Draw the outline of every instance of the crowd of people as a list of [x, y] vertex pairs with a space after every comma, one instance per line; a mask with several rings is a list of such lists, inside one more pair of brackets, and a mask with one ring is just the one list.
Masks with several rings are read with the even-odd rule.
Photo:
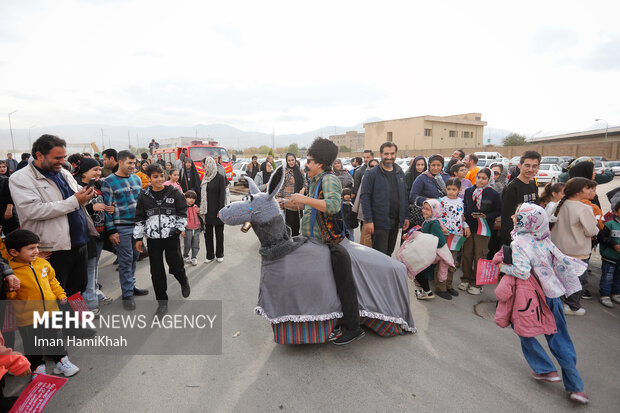
[[[392, 257], [396, 247], [416, 231], [436, 236], [438, 249], [448, 244], [454, 263], [443, 278], [438, 264], [432, 264], [415, 276], [417, 299], [428, 301], [438, 297], [451, 301], [461, 290], [476, 296], [484, 291], [475, 278], [479, 259], [491, 259], [505, 274], [498, 288], [498, 316], [505, 325], [513, 324], [536, 380], [551, 382], [562, 381], [545, 352], [533, 336], [543, 332], [562, 367], [565, 386], [575, 401], [587, 402], [564, 315], [585, 315], [581, 300], [591, 298], [586, 269], [594, 247], [599, 246], [603, 260], [599, 301], [608, 308], [620, 303], [620, 190], [610, 193], [611, 211], [604, 215], [596, 194], [596, 185], [610, 179], [596, 174], [592, 160], [581, 159], [572, 164], [563, 183], [548, 184], [540, 195], [535, 179], [542, 156], [530, 150], [522, 154], [518, 167], [510, 171], [499, 163], [479, 169], [477, 156], [456, 149], [447, 163], [441, 154], [413, 157], [406, 172], [395, 162], [399, 147], [389, 141], [380, 146], [378, 159], [371, 149], [352, 159], [353, 171], [345, 171], [332, 142], [317, 139], [308, 152], [307, 165], [302, 169], [295, 154], [288, 153], [277, 198], [291, 236], [313, 237], [330, 246], [333, 262], [346, 269], [346, 252], [337, 245], [344, 236], [354, 242], [354, 229], [360, 227], [360, 243]], [[148, 256], [159, 316], [167, 313], [167, 271], [179, 282], [183, 298], [192, 293], [184, 265], [198, 265], [201, 231], [205, 239], [205, 264], [224, 261], [224, 225], [218, 213], [227, 203], [227, 181], [221, 159], [203, 158], [203, 177], [190, 157], [182, 157], [173, 164], [151, 154], [157, 143], [153, 141], [149, 152], [137, 156], [126, 150], [105, 149], [101, 154], [66, 154], [66, 141], [52, 135], [43, 135], [34, 142], [31, 154], [24, 154], [18, 164], [9, 153], [7, 161], [0, 161], [0, 221], [5, 239], [0, 269], [6, 282], [2, 294], [8, 299], [60, 300], [60, 307], [67, 312], [66, 298], [80, 291], [93, 314], [112, 301], [102, 290], [98, 277], [99, 260], [104, 249], [116, 254], [124, 309], [135, 310], [134, 296], [147, 295], [149, 291], [135, 285], [136, 261]], [[351, 273], [341, 270], [336, 280], [345, 318], [345, 328], [334, 331], [329, 340], [344, 345], [362, 336]], [[548, 315], [535, 334], [523, 325], [512, 305], [525, 282], [539, 294], [537, 304]], [[46, 365], [33, 349], [32, 316], [15, 314], [28, 363], [17, 363], [13, 374], [46, 373]], [[272, 157], [259, 165], [255, 155], [246, 172], [264, 192], [276, 169]], [[45, 353], [56, 362], [55, 373], [70, 376], [79, 371], [62, 348], [49, 348]], [[457, 266], [463, 273], [457, 286], [454, 276]]]

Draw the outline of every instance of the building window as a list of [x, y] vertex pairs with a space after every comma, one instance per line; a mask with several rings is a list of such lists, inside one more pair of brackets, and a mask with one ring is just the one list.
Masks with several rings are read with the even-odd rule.
[[428, 137], [432, 136], [431, 133], [431, 129], [425, 129], [424, 132], [424, 136]]
[[388, 142], [392, 142], [393, 137], [392, 136], [392, 132], [387, 132], [387, 140]]
[[450, 130], [449, 133], [449, 137], [451, 138], [455, 138], [459, 135], [457, 135], [457, 131], [453, 130]]
[[481, 117], [480, 116], [476, 116], [478, 117], [475, 117], [476, 122], [477, 121], [481, 121]]
[[468, 131], [463, 131], [462, 133], [462, 137], [465, 138], [470, 138], [470, 132]]

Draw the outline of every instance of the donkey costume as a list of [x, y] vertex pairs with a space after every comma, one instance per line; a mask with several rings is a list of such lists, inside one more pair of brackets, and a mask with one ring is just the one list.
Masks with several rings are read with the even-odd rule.
[[[279, 167], [269, 181], [267, 193], [261, 193], [251, 178], [246, 177], [251, 193], [242, 201], [234, 202], [219, 211], [219, 217], [225, 224], [240, 225], [249, 221], [261, 243], [260, 252], [262, 259], [259, 298], [255, 313], [263, 316], [272, 324], [275, 341], [281, 344], [325, 343], [333, 328], [335, 320], [343, 316], [335, 285], [328, 246], [302, 236], [292, 237], [281, 216], [278, 203], [274, 198], [283, 183], [283, 172]], [[346, 249], [350, 257], [358, 295], [360, 322], [384, 337], [416, 332], [410, 309], [406, 269], [403, 264], [377, 251], [344, 239], [340, 244]]]

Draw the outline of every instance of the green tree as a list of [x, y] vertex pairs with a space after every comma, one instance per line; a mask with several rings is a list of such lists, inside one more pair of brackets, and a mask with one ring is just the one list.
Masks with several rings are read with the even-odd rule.
[[273, 150], [270, 148], [269, 147], [268, 155], [274, 156]]
[[293, 143], [288, 146], [288, 152], [292, 153], [296, 156], [300, 155], [299, 154], [299, 148], [298, 144], [294, 143]]
[[526, 137], [522, 135], [516, 133], [512, 133], [510, 134], [504, 138], [503, 143], [504, 146], [520, 146], [525, 145], [527, 144]]
[[349, 148], [349, 147], [345, 145], [341, 145], [339, 148], [339, 152], [351, 152], [351, 148]]
[[258, 148], [258, 153], [261, 154], [267, 154], [271, 152], [271, 148], [270, 147], [266, 145], [263, 145]]

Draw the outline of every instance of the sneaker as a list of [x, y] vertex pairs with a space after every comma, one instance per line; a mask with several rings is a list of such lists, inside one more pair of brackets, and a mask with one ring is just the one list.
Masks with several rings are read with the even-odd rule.
[[573, 310], [566, 304], [564, 304], [564, 311], [565, 315], [570, 315], [581, 316], [585, 314], [586, 312], [585, 308], [580, 308], [577, 310]]
[[56, 367], [54, 369], [54, 374], [62, 374], [67, 377], [75, 375], [80, 369], [69, 361], [68, 356], [64, 356], [60, 362], [56, 363]]
[[620, 295], [616, 294], [614, 294], [611, 296], [611, 300], [619, 304], [620, 304]]
[[113, 299], [109, 297], [104, 295], [103, 297], [99, 299], [99, 304], [104, 306], [109, 304], [113, 302]]
[[36, 368], [32, 374], [32, 380], [34, 380], [37, 376], [39, 374], [47, 374], [46, 369], [46, 364], [41, 364]]
[[588, 300], [593, 298], [593, 297], [589, 290], [585, 289], [582, 294], [581, 298], [584, 299]]
[[192, 266], [197, 266], [198, 264], [198, 262], [196, 258], [192, 258], [191, 261], [190, 260]]
[[204, 263], [207, 264], [213, 261], [213, 259], [205, 259]]
[[345, 330], [340, 337], [332, 342], [336, 345], [345, 345], [350, 343], [355, 340], [363, 338], [365, 334], [364, 330], [360, 327], [355, 331], [351, 331]]
[[94, 314], [94, 318], [97, 319], [100, 315], [100, 310], [99, 308], [95, 308], [91, 310], [90, 311]]
[[342, 335], [342, 327], [340, 326], [336, 326], [329, 335], [328, 337], [328, 341], [334, 341], [341, 337]]
[[579, 392], [571, 392], [570, 395], [570, 400], [580, 404], [584, 405], [589, 403], [589, 396], [583, 391]]
[[435, 298], [435, 296], [432, 291], [416, 290], [415, 289], [415, 294], [417, 299], [422, 300], [430, 300]]
[[453, 288], [448, 288], [447, 291], [450, 295], [455, 296], [453, 297], [459, 296], [459, 292]]
[[189, 264], [191, 261], [190, 257], [184, 257], [184, 262], [187, 264]]
[[220, 263], [224, 261], [224, 258], [222, 257], [218, 258], [217, 257], [217, 262]]
[[482, 290], [482, 287], [479, 287], [471, 286], [467, 289], [467, 293], [471, 294], [472, 295], [477, 295], [481, 294]]
[[466, 292], [469, 287], [469, 283], [467, 282], [461, 282], [458, 286], [457, 288]]
[[533, 373], [534, 380], [541, 381], [552, 383], [561, 382], [562, 380], [556, 371], [551, 372], [539, 374]]
[[448, 300], [452, 300], [452, 295], [446, 291], [435, 291], [435, 295], [436, 295], [444, 299]]
[[604, 296], [599, 298], [599, 300], [601, 304], [609, 308], [613, 308], [614, 306], [609, 296]]

